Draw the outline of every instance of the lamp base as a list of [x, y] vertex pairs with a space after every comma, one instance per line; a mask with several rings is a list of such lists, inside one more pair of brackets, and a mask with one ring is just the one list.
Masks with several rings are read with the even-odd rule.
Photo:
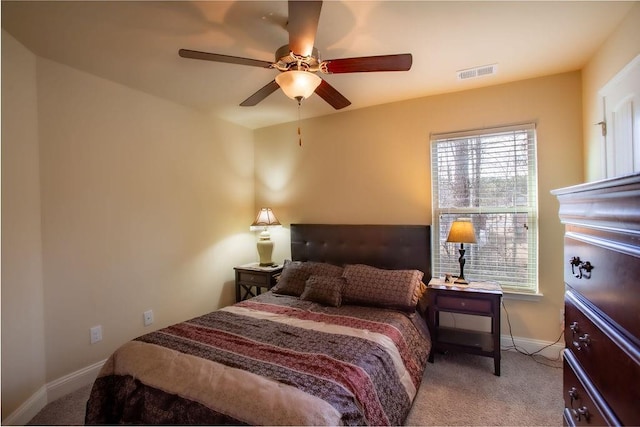
[[456, 278], [453, 283], [457, 285], [468, 285], [469, 283], [466, 279], [462, 278]]
[[261, 238], [257, 243], [257, 249], [259, 256], [259, 266], [270, 266], [274, 264], [271, 258], [274, 246], [273, 241], [269, 240], [264, 240], [261, 236]]

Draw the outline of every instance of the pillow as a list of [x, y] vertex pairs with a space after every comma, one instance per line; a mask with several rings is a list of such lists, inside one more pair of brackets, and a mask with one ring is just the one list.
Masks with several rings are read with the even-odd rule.
[[275, 293], [295, 296], [299, 297], [304, 290], [306, 280], [312, 275], [317, 275], [333, 277], [341, 277], [343, 272], [343, 268], [331, 264], [315, 262], [308, 262], [285, 260], [283, 270], [277, 284], [271, 289]]
[[343, 292], [343, 303], [368, 305], [406, 310], [410, 311], [414, 310], [418, 301], [426, 289], [420, 285], [424, 273], [418, 270], [385, 270], [362, 264], [346, 265], [343, 275], [347, 282]]
[[300, 297], [302, 300], [306, 300], [330, 306], [339, 307], [342, 301], [342, 290], [346, 282], [343, 277], [331, 277], [327, 276], [311, 275], [306, 281], [304, 290]]

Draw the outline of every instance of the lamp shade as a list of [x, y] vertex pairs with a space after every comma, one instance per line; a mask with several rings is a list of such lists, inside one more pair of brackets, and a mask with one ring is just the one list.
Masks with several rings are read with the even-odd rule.
[[276, 76], [275, 80], [282, 90], [289, 98], [298, 100], [307, 98], [313, 94], [315, 90], [320, 84], [322, 80], [320, 77], [313, 73], [308, 71], [295, 70], [291, 70], [280, 73]]
[[281, 225], [277, 219], [271, 208], [261, 208], [256, 217], [255, 221], [251, 225], [252, 228], [260, 228], [272, 226], [276, 226]]
[[447, 242], [458, 243], [476, 243], [476, 239], [475, 232], [473, 225], [470, 218], [459, 218], [453, 222], [449, 231]]

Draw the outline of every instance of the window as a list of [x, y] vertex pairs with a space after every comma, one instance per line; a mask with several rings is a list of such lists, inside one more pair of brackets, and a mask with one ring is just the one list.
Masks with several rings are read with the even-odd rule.
[[460, 217], [471, 217], [476, 233], [477, 244], [465, 244], [466, 253], [465, 276], [468, 280], [498, 281], [506, 291], [533, 294], [538, 292], [537, 243], [538, 231], [536, 144], [535, 125], [531, 124], [474, 131], [431, 135], [432, 170], [433, 244], [433, 268], [435, 277], [450, 273], [456, 276], [459, 272], [459, 245], [446, 242], [451, 222]]

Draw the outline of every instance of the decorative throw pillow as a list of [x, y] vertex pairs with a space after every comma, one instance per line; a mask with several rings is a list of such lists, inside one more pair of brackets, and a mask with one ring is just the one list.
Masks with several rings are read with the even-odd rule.
[[331, 277], [327, 276], [311, 275], [306, 281], [304, 290], [300, 297], [301, 299], [316, 302], [320, 304], [337, 307], [341, 306], [342, 298], [342, 290], [346, 282], [343, 277]]
[[381, 307], [413, 311], [424, 290], [421, 286], [422, 272], [418, 270], [387, 270], [361, 264], [346, 265], [343, 275], [347, 282], [343, 292], [343, 303], [370, 305]]
[[303, 263], [299, 261], [284, 260], [283, 271], [282, 271], [276, 285], [272, 288], [272, 292], [287, 295], [300, 296], [304, 288], [304, 284], [308, 276], [307, 272], [303, 268]]
[[299, 297], [304, 290], [306, 280], [312, 275], [319, 275], [333, 277], [341, 277], [343, 272], [343, 268], [331, 264], [315, 262], [308, 262], [285, 260], [283, 270], [277, 284], [271, 289], [275, 293], [295, 296]]

